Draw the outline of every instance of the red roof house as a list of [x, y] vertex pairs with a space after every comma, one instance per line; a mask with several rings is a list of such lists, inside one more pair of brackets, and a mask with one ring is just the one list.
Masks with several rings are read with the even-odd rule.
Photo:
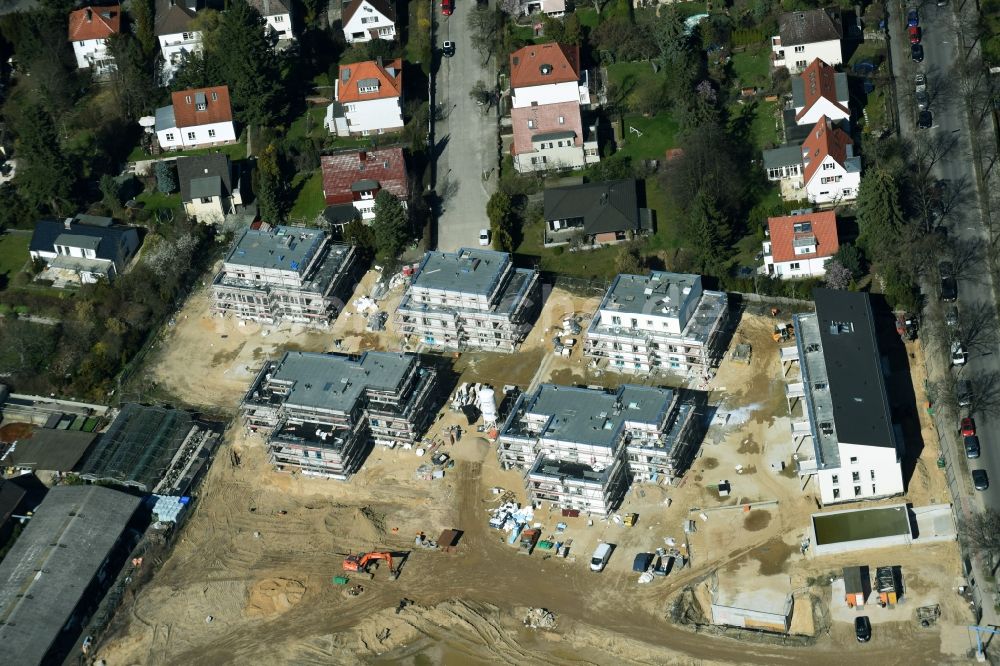
[[121, 14], [121, 6], [96, 7], [88, 6], [72, 12], [69, 14], [68, 29], [69, 41], [74, 42], [93, 40], [102, 40], [120, 32]]
[[815, 212], [768, 218], [768, 237], [764, 242], [765, 263], [768, 267], [768, 272], [773, 275], [792, 278], [824, 275], [826, 260], [836, 254], [840, 247], [836, 216], [833, 210]]
[[409, 186], [404, 155], [400, 147], [369, 150], [348, 150], [321, 157], [324, 197], [328, 206], [352, 205], [361, 212], [363, 218], [370, 219], [374, 217], [374, 199], [380, 191], [385, 190], [396, 196], [405, 205], [409, 198]]
[[572, 46], [555, 43], [549, 43], [538, 45], [528, 45], [512, 53], [510, 57], [511, 87], [516, 88], [578, 81], [580, 77], [580, 51], [578, 46]]

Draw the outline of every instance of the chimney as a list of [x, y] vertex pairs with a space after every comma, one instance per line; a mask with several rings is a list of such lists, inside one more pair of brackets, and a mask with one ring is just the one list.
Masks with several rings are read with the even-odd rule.
[[383, 60], [382, 56], [377, 56], [376, 58], [376, 62], [379, 67], [383, 67]]
[[72, 222], [73, 222], [73, 218], [65, 218], [64, 221], [64, 228], [67, 230], [71, 230]]
[[85, 9], [85, 18], [88, 23], [92, 22], [92, 17], [93, 13], [91, 7], [90, 9], [89, 7]]
[[359, 152], [359, 161], [363, 163], [367, 161], [367, 156], [366, 152], [362, 150], [362, 151]]

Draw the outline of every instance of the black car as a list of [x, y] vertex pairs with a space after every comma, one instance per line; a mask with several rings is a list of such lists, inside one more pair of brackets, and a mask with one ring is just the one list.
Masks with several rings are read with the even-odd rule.
[[450, 41], [444, 41], [442, 47], [442, 52], [445, 57], [450, 57], [454, 56], [456, 51], [456, 47], [454, 42], [449, 40]]
[[979, 440], [977, 436], [966, 436], [964, 439], [966, 457], [970, 459], [980, 458], [981, 450]]
[[928, 129], [932, 127], [933, 123], [933, 117], [931, 112], [927, 110], [922, 110], [918, 115], [917, 127], [920, 129]]
[[871, 637], [871, 625], [868, 616], [858, 616], [855, 620], [855, 629], [857, 640], [861, 643], [868, 642]]
[[986, 470], [980, 469], [976, 469], [971, 472], [972, 479], [975, 489], [979, 491], [986, 491], [989, 487], [989, 482]]
[[953, 302], [957, 300], [958, 293], [957, 282], [955, 278], [952, 264], [949, 262], [941, 262], [939, 265], [941, 299], [946, 302]]
[[922, 44], [911, 44], [911, 57], [913, 61], [918, 63], [923, 62], [924, 58], [924, 50]]

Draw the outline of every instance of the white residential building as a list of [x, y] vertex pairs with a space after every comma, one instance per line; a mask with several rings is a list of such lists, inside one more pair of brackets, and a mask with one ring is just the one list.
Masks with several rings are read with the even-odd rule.
[[861, 179], [861, 157], [854, 154], [854, 142], [844, 130], [834, 125], [831, 120], [823, 116], [812, 128], [800, 144], [790, 144], [763, 152], [763, 161], [768, 180], [781, 182], [782, 197], [787, 201], [807, 200], [812, 204], [832, 206], [856, 199]]
[[202, 52], [202, 34], [193, 28], [193, 20], [199, 8], [199, 0], [156, 0], [155, 11], [154, 33], [157, 37], [162, 57], [161, 68], [161, 79], [165, 82], [169, 82], [189, 55]]
[[391, 41], [396, 38], [396, 12], [392, 0], [353, 0], [344, 6], [341, 18], [345, 40], [348, 44], [381, 39]]
[[160, 147], [165, 150], [177, 150], [212, 146], [235, 142], [237, 138], [230, 103], [228, 86], [218, 86], [212, 88], [185, 90], [172, 93], [172, 106], [157, 108], [155, 115], [155, 130]]
[[295, 40], [292, 23], [292, 17], [289, 4], [282, 0], [249, 0], [249, 4], [258, 10], [265, 21], [265, 31], [272, 40], [275, 49], [282, 50], [289, 47]]
[[111, 36], [120, 32], [121, 20], [121, 6], [115, 5], [98, 7], [88, 6], [70, 13], [68, 23], [69, 39], [73, 46], [78, 69], [91, 68], [98, 77], [106, 76], [116, 67], [113, 58], [109, 51], [107, 41]]
[[655, 371], [697, 376], [707, 374], [725, 352], [725, 326], [728, 315], [728, 300], [725, 293], [703, 290], [701, 276], [654, 271], [648, 275], [621, 274], [616, 277], [589, 326], [585, 344], [585, 355], [600, 362], [606, 361], [608, 369], [645, 374]]
[[779, 34], [771, 38], [772, 62], [775, 67], [787, 67], [790, 74], [796, 74], [802, 71], [817, 58], [831, 65], [837, 65], [843, 63], [842, 43], [843, 33], [840, 15], [831, 10], [821, 9], [783, 13], [779, 18]]
[[[782, 348], [780, 352], [787, 380], [786, 393], [792, 413], [792, 435], [797, 446], [807, 443], [812, 445], [814, 458], [798, 461], [799, 475], [814, 477], [822, 504], [896, 496], [904, 491], [902, 464], [905, 448], [901, 430], [893, 424], [883, 373], [883, 362], [877, 343], [874, 319], [868, 293], [816, 288], [814, 294], [817, 312], [796, 315], [793, 319], [796, 336], [795, 346]], [[787, 366], [798, 364], [800, 372], [798, 377]]]
[[397, 59], [385, 65], [378, 59], [339, 66], [339, 75], [334, 88], [334, 102], [328, 106], [325, 122], [326, 127], [337, 136], [366, 136], [401, 130], [404, 126], [403, 105], [402, 61]]
[[835, 72], [833, 67], [816, 58], [800, 75], [791, 79], [794, 119], [796, 125], [813, 126], [824, 116], [835, 122], [849, 120], [851, 115], [849, 107], [849, 94], [847, 74]]
[[823, 276], [826, 272], [826, 264], [837, 252], [840, 246], [835, 212], [831, 210], [816, 212], [807, 210], [794, 212], [787, 216], [769, 218], [765, 239], [763, 243], [764, 273], [783, 279], [792, 279]]
[[58, 287], [74, 284], [92, 284], [102, 280], [112, 281], [124, 272], [140, 244], [137, 228], [114, 224], [111, 218], [81, 214], [64, 220], [41, 220], [36, 223], [29, 247], [29, 257], [45, 262], [46, 268], [38, 277], [50, 280]]
[[176, 164], [182, 203], [188, 216], [204, 224], [218, 224], [223, 222], [227, 215], [235, 213], [243, 204], [240, 186], [240, 174], [226, 154], [220, 152], [207, 155], [187, 156], [178, 158]]
[[618, 508], [632, 480], [639, 482], [668, 480], [679, 476], [690, 464], [704, 433], [704, 393], [692, 391], [681, 392], [666, 388], [624, 385], [613, 391], [542, 384], [533, 392], [520, 395], [500, 431], [497, 454], [503, 469], [525, 469], [525, 483], [529, 502], [538, 507], [548, 501], [553, 507], [606, 515]]

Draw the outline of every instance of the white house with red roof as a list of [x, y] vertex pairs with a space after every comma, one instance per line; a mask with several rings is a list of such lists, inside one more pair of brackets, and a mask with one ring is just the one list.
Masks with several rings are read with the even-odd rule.
[[97, 76], [105, 76], [116, 68], [107, 43], [108, 38], [120, 32], [121, 24], [121, 7], [116, 5], [97, 7], [87, 6], [70, 13], [68, 23], [68, 37], [72, 44], [77, 63], [79, 69], [91, 68]]
[[325, 123], [330, 132], [338, 136], [366, 136], [401, 130], [403, 126], [402, 62], [399, 58], [384, 66], [380, 58], [378, 61], [367, 61], [340, 66], [334, 92], [335, 101], [328, 106]]
[[[393, 193], [406, 208], [410, 193], [404, 154], [400, 147], [369, 150], [352, 150], [342, 151], [321, 157], [324, 199], [330, 208], [345, 208], [352, 207], [359, 212], [363, 220], [369, 221], [374, 218], [374, 205], [376, 196], [383, 190]], [[346, 220], [351, 218], [353, 214], [331, 214], [331, 218]]]
[[813, 204], [838, 204], [856, 199], [861, 179], [861, 157], [855, 155], [853, 141], [845, 131], [835, 126], [829, 118], [822, 116], [802, 144], [803, 181], [807, 199]]
[[172, 105], [156, 109], [154, 127], [160, 147], [165, 150], [175, 150], [205, 147], [235, 142], [237, 139], [230, 101], [228, 86], [217, 86], [203, 89], [193, 89], [175, 92], [171, 94]]
[[579, 48], [555, 43], [526, 46], [513, 53], [510, 58], [512, 96], [511, 101], [511, 117], [513, 136], [512, 154], [515, 168], [521, 173], [563, 168], [578, 168], [600, 161], [595, 126], [584, 127], [580, 109], [591, 104], [588, 74], [581, 69]]
[[833, 210], [815, 212], [806, 210], [786, 216], [768, 218], [767, 238], [763, 242], [764, 263], [767, 274], [784, 279], [825, 276], [827, 262], [840, 248], [836, 216]]
[[380, 39], [392, 41], [396, 38], [396, 12], [392, 0], [353, 0], [344, 6], [341, 17], [344, 36], [347, 43], [367, 42], [376, 39]]
[[849, 107], [849, 94], [847, 74], [836, 72], [832, 66], [817, 58], [798, 76], [791, 79], [793, 104], [796, 125], [814, 125], [824, 115], [832, 121], [849, 120], [851, 115]]

